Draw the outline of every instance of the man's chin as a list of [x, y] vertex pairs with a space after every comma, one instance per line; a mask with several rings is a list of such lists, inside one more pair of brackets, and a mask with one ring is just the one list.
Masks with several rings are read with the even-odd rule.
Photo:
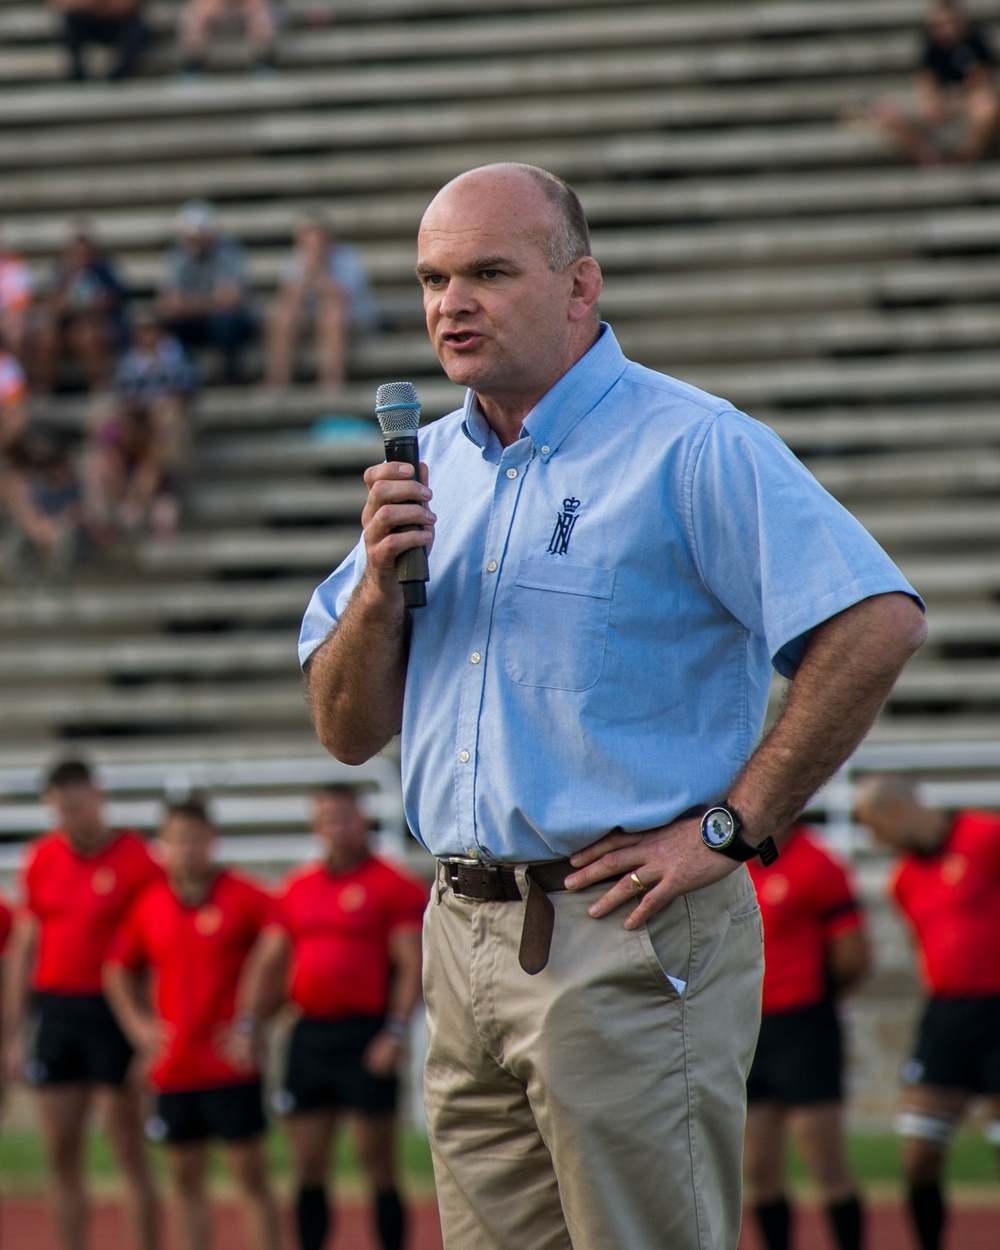
[[474, 389], [486, 378], [486, 372], [481, 361], [474, 359], [470, 356], [456, 356], [450, 352], [446, 351], [439, 355], [439, 361], [448, 379], [455, 384]]

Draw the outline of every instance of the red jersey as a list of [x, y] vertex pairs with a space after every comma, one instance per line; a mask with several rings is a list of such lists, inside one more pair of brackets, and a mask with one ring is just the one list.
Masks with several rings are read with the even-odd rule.
[[253, 1079], [256, 1073], [234, 1068], [219, 1050], [222, 1029], [233, 1019], [239, 978], [245, 961], [260, 932], [273, 917], [273, 899], [263, 888], [237, 873], [224, 869], [217, 874], [205, 899], [195, 907], [184, 904], [164, 878], [144, 892], [127, 915], [112, 944], [107, 962], [121, 965], [135, 972], [148, 967], [153, 974], [153, 1002], [157, 1016], [169, 1026], [170, 1041], [150, 1071], [151, 1084], [159, 1091], [198, 1090], [240, 1083]]
[[294, 948], [289, 997], [307, 1018], [329, 1020], [361, 1015], [380, 1016], [387, 1010], [391, 969], [388, 937], [402, 928], [420, 929], [428, 889], [380, 859], [371, 856], [357, 868], [345, 874], [332, 874], [323, 864], [302, 869], [291, 875], [278, 899], [278, 921], [290, 936]]
[[797, 827], [783, 845], [776, 865], [765, 869], [756, 859], [747, 865], [757, 892], [763, 922], [765, 963], [762, 1010], [766, 1016], [814, 1005], [828, 995], [827, 960], [830, 943], [837, 937], [861, 928], [863, 920], [846, 867], [803, 827]]
[[1000, 817], [993, 813], [970, 811], [957, 815], [939, 852], [932, 855], [905, 855], [896, 872], [890, 886], [917, 939], [921, 977], [928, 991], [939, 997], [974, 997], [1000, 994], [1000, 854]]
[[37, 960], [31, 985], [38, 991], [68, 994], [101, 994], [101, 968], [109, 943], [125, 912], [143, 889], [161, 875], [141, 837], [135, 832], [121, 832], [97, 854], [84, 855], [75, 850], [66, 833], [56, 831], [39, 839], [29, 851], [23, 875], [23, 887], [26, 909], [37, 918], [39, 929]]
[[11, 909], [4, 900], [0, 899], [0, 955], [2, 955], [5, 948], [11, 932], [13, 916]]

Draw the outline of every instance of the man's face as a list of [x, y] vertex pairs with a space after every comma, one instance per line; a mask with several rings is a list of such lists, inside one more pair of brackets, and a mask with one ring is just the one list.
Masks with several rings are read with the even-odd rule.
[[929, 15], [928, 22], [929, 28], [934, 38], [944, 45], [956, 45], [961, 41], [966, 29], [966, 22], [961, 14], [945, 6], [936, 6]]
[[450, 381], [473, 388], [482, 399], [499, 403], [536, 402], [574, 361], [570, 349], [573, 327], [570, 317], [576, 262], [561, 273], [551, 271], [544, 246], [554, 218], [554, 210], [531, 179], [484, 171], [459, 180], [442, 190], [425, 213], [418, 239], [418, 276], [422, 284], [427, 327], [435, 351]]
[[134, 339], [137, 346], [142, 350], [148, 352], [154, 351], [157, 345], [160, 333], [158, 325], [154, 322], [146, 320], [140, 320], [134, 326]]
[[211, 824], [196, 817], [178, 814], [169, 817], [161, 827], [159, 836], [162, 847], [162, 861], [165, 872], [172, 879], [188, 880], [208, 875], [213, 869], [213, 848], [215, 832]]
[[97, 787], [87, 782], [50, 787], [45, 794], [45, 800], [52, 809], [58, 824], [74, 841], [89, 842], [102, 833], [105, 827], [103, 809], [103, 795]]
[[182, 246], [192, 255], [200, 257], [208, 254], [211, 249], [213, 241], [213, 234], [204, 230], [192, 230], [181, 235]]
[[919, 810], [914, 803], [900, 799], [871, 799], [862, 790], [855, 808], [856, 819], [869, 828], [875, 841], [889, 849], [905, 853], [920, 848], [920, 840], [915, 831]]
[[354, 798], [346, 795], [322, 794], [314, 799], [313, 818], [313, 829], [322, 844], [324, 856], [333, 867], [352, 865], [366, 856], [370, 824]]

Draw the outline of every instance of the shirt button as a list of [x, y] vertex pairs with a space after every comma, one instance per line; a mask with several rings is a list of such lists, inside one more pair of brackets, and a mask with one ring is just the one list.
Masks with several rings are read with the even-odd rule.
[[478, 848], [474, 847], [468, 847], [466, 853], [468, 858], [475, 860], [479, 858]]
[[471, 758], [470, 753], [466, 750], [462, 750], [459, 754], [458, 758], [460, 762], [465, 763], [469, 762], [470, 758]]
[[497, 571], [498, 565], [495, 560], [490, 560], [486, 566], [487, 571], [492, 573]]
[[482, 658], [480, 653], [474, 652], [470, 657], [472, 664], [479, 664]]
[[510, 479], [514, 479], [518, 476], [518, 472], [516, 468], [509, 468], [506, 472], [506, 476]]
[[540, 450], [542, 455], [546, 455], [550, 454], [550, 447], [547, 445], [543, 445]]

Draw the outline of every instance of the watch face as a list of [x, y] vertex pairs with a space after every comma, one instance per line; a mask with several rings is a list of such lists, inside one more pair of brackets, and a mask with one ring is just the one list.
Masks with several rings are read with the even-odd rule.
[[733, 817], [725, 808], [716, 808], [710, 810], [703, 819], [703, 837], [709, 846], [715, 848], [723, 848], [731, 841], [736, 831]]

